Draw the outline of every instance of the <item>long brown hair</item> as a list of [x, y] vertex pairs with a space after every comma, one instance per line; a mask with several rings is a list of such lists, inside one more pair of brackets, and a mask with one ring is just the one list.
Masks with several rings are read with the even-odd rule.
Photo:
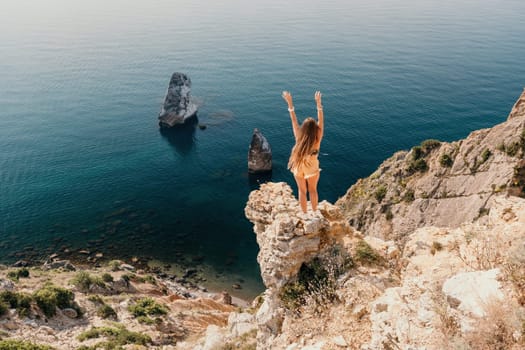
[[300, 163], [304, 162], [305, 158], [312, 153], [313, 148], [319, 140], [319, 127], [314, 119], [308, 116], [303, 122], [300, 128], [299, 133], [297, 137], [296, 142], [291, 152], [288, 164], [288, 168], [292, 169], [299, 165]]

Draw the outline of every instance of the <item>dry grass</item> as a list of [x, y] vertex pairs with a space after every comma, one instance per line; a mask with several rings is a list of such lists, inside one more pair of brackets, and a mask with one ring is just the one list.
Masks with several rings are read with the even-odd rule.
[[525, 336], [523, 328], [524, 315], [520, 313], [520, 308], [510, 305], [505, 305], [498, 301], [489, 303], [485, 308], [486, 317], [478, 320], [472, 331], [464, 335], [464, 339], [471, 349], [482, 350], [513, 350], [524, 349], [525, 345]]

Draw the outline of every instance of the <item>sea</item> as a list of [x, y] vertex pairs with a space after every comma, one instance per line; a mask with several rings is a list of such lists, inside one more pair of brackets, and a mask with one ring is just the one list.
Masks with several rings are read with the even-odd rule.
[[[245, 298], [252, 298], [264, 290], [256, 258], [258, 250], [252, 225], [243, 212], [249, 193], [265, 181], [288, 182], [296, 192], [294, 181], [286, 166], [293, 139], [287, 107], [280, 92], [291, 91], [299, 119], [316, 115], [314, 92], [322, 91], [325, 117], [325, 133], [319, 157], [322, 169], [319, 187], [320, 200], [337, 201], [357, 179], [368, 176], [395, 151], [409, 148], [428, 138], [451, 141], [466, 137], [470, 132], [502, 123], [525, 85], [525, 2], [521, 0], [285, 0], [219, 1], [161, 0], [2, 0], [0, 15], [0, 263], [9, 264], [21, 258], [44, 259], [53, 252], [84, 249], [103, 253], [107, 259], [144, 260], [167, 269], [198, 267], [202, 283], [212, 290], [226, 290]], [[183, 72], [192, 80], [192, 98], [199, 104], [198, 125], [161, 133], [157, 119], [172, 73]], [[267, 177], [250, 177], [247, 171], [247, 150], [256, 127], [269, 141], [273, 154], [273, 173]]]

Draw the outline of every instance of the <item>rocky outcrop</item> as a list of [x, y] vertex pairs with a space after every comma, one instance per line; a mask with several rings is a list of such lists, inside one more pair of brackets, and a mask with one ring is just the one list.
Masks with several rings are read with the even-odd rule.
[[[264, 283], [267, 287], [253, 321], [257, 326], [257, 349], [356, 349], [365, 350], [388, 349], [444, 349], [521, 348], [525, 343], [525, 334], [520, 330], [525, 314], [525, 199], [515, 197], [493, 196], [490, 213], [462, 224], [456, 228], [438, 227], [422, 227], [406, 234], [404, 242], [386, 241], [378, 237], [365, 236], [349, 226], [340, 209], [326, 202], [320, 203], [320, 212], [303, 214], [288, 185], [281, 183], [267, 183], [251, 193], [244, 212], [253, 224], [260, 250], [258, 258]], [[307, 305], [292, 313], [285, 304], [282, 291], [295, 281], [304, 265], [330, 251], [335, 245], [347, 252], [353, 262], [333, 283], [336, 297], [315, 310]]]
[[196, 116], [198, 106], [192, 101], [190, 96], [191, 90], [191, 81], [189, 77], [182, 73], [177, 72], [172, 75], [162, 108], [159, 114], [159, 124], [161, 128], [170, 128], [185, 123], [190, 118]]
[[433, 225], [437, 226], [456, 227], [466, 221], [471, 221], [489, 211], [496, 197], [507, 194], [525, 195], [525, 163], [523, 159], [525, 150], [525, 91], [516, 103], [507, 121], [488, 129], [474, 131], [466, 139], [450, 143], [428, 140], [408, 151], [399, 151], [387, 160], [368, 178], [358, 180], [336, 204], [343, 210], [351, 225], [368, 235], [384, 238], [400, 239], [416, 228]]
[[370, 302], [372, 340], [362, 349], [393, 349], [424, 348], [430, 350], [463, 348], [467, 349], [520, 348], [525, 344], [525, 334], [519, 332], [520, 320], [525, 320], [523, 281], [518, 282], [525, 274], [523, 262], [525, 258], [525, 200], [518, 198], [495, 197], [489, 215], [454, 229], [430, 227], [421, 228], [410, 234], [400, 261], [404, 267], [400, 270], [401, 282], [399, 286], [386, 289], [381, 296]]
[[261, 276], [267, 289], [263, 296], [264, 300], [256, 315], [258, 327], [258, 348], [271, 348], [275, 337], [280, 334], [285, 317], [279, 294], [284, 286], [296, 277], [302, 265], [320, 254], [325, 248], [334, 244], [344, 236], [351, 237], [351, 229], [336, 212], [337, 208], [325, 201], [319, 204], [319, 211], [303, 213], [289, 186], [284, 183], [268, 183], [261, 185], [260, 190], [253, 191], [250, 195], [245, 211], [246, 216], [254, 225], [257, 241], [260, 248], [257, 259], [261, 269]]
[[248, 172], [251, 174], [257, 174], [271, 172], [272, 170], [272, 153], [271, 148], [269, 143], [262, 133], [256, 128], [254, 130], [248, 153]]

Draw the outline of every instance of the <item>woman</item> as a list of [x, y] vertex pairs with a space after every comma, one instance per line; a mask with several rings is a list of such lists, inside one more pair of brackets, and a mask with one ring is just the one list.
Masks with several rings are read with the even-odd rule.
[[309, 117], [304, 120], [300, 127], [295, 113], [291, 94], [287, 91], [283, 91], [282, 96], [288, 104], [288, 110], [290, 114], [295, 140], [295, 145], [292, 150], [289, 160], [288, 167], [294, 175], [298, 188], [300, 206], [305, 214], [307, 211], [307, 192], [309, 196], [313, 211], [317, 211], [318, 197], [317, 188], [320, 172], [318, 157], [320, 145], [323, 136], [324, 120], [320, 91], [315, 92], [315, 99], [317, 106], [317, 111], [318, 121], [316, 122], [313, 118]]

